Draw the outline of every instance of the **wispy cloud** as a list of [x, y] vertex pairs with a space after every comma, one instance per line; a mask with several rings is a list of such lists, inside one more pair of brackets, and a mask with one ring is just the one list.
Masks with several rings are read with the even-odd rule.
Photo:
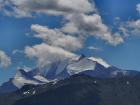
[[[139, 33], [140, 35], [140, 18], [136, 19], [129, 19], [129, 20], [125, 22], [121, 22], [120, 24], [120, 28], [119, 28], [121, 32], [124, 36], [125, 37], [127, 37], [131, 35], [140, 36]], [[136, 9], [139, 14], [140, 12], [140, 3], [136, 5]]]
[[0, 50], [0, 67], [3, 68], [7, 68], [11, 63], [11, 59], [8, 55], [7, 56], [5, 52]]
[[140, 3], [136, 5], [136, 9], [140, 14]]
[[99, 51], [101, 51], [104, 50], [100, 48], [95, 46], [90, 46], [88, 47], [87, 48], [87, 49], [92, 50]]

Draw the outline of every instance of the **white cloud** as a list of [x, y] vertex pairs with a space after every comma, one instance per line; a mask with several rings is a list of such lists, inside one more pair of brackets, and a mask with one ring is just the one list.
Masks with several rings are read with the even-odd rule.
[[[124, 37], [128, 37], [130, 35], [135, 35], [140, 36], [139, 33], [140, 35], [140, 18], [136, 19], [130, 19], [132, 20], [129, 19], [128, 21], [121, 24], [119, 29], [121, 29], [119, 30], [123, 33]], [[140, 4], [138, 4], [136, 5], [136, 9], [140, 14]]]
[[[78, 50], [82, 48], [84, 46], [84, 42], [87, 38], [92, 36], [98, 38], [107, 42], [111, 45], [117, 45], [123, 42], [123, 39], [119, 33], [112, 33], [112, 32], [108, 26], [104, 24], [101, 17], [97, 12], [94, 2], [91, 3], [90, 0], [6, 0], [6, 6], [8, 5], [11, 9], [11, 11], [7, 10], [4, 8], [3, 12], [7, 14], [8, 16], [23, 17], [32, 17], [32, 14], [37, 13], [37, 14], [56, 15], [56, 16], [61, 15], [63, 16], [63, 26], [59, 28], [53, 28], [51, 29], [46, 26], [42, 26], [37, 24], [32, 24], [31, 29], [34, 33], [34, 37], [42, 39], [42, 43], [37, 45], [31, 46], [27, 46], [24, 51], [27, 56], [31, 58], [36, 58], [40, 66], [43, 66], [51, 62], [53, 62], [59, 59], [65, 59], [74, 56], [73, 52]], [[16, 53], [18, 51], [16, 51], [12, 53]], [[91, 49], [95, 49], [95, 47], [93, 48]]]
[[125, 23], [120, 27], [120, 31], [124, 34], [125, 37], [127, 37], [131, 35], [135, 36], [133, 35], [140, 36], [139, 33], [140, 35], [140, 19], [136, 19], [138, 20], [130, 20]]
[[128, 21], [129, 28], [130, 27], [137, 29], [140, 29], [140, 19], [133, 21]]
[[37, 24], [33, 24], [31, 27], [32, 31], [35, 32], [34, 37], [39, 38], [40, 38], [44, 41], [40, 44], [32, 46], [29, 46], [25, 47], [24, 53], [30, 58], [36, 58], [39, 66], [42, 67], [52, 62], [54, 62], [58, 60], [61, 60], [69, 58], [76, 56], [75, 54], [70, 51], [75, 51], [81, 48], [82, 48], [83, 43], [80, 38], [70, 35], [66, 34], [62, 32], [58, 29], [49, 29], [48, 27], [39, 25]]
[[89, 50], [102, 51], [102, 49], [98, 47], [94, 46], [90, 46], [86, 48], [90, 49]]
[[0, 67], [2, 68], [6, 68], [11, 64], [11, 60], [10, 57], [9, 57], [5, 54], [6, 53], [0, 50]]
[[13, 55], [18, 53], [22, 54], [24, 52], [21, 50], [16, 49], [12, 51], [12, 53]]
[[136, 20], [128, 21], [126, 25], [126, 27], [129, 32], [130, 33], [134, 35], [138, 35], [139, 37], [140, 31], [140, 19], [138, 19]]
[[[44, 2], [48, 2], [47, 7], [45, 3], [42, 4], [42, 1], [43, 0], [36, 2], [33, 2], [37, 3], [41, 2], [41, 4], [37, 6], [35, 6], [37, 4], [34, 4], [35, 7], [30, 6], [32, 7], [30, 8], [38, 11], [38, 6], [42, 6], [40, 9], [40, 13], [44, 12], [50, 15], [63, 15], [64, 19], [64, 25], [60, 28], [55, 28], [51, 29], [46, 26], [42, 26], [37, 24], [32, 24], [31, 28], [34, 33], [34, 37], [39, 38], [43, 40], [42, 44], [39, 44], [31, 47], [27, 46], [25, 49], [25, 53], [28, 57], [32, 58], [36, 58], [40, 66], [43, 66], [51, 62], [53, 62], [60, 59], [65, 59], [76, 55], [72, 53], [72, 51], [76, 51], [83, 47], [84, 46], [84, 42], [87, 38], [88, 37], [93, 36], [101, 39], [106, 41], [110, 44], [113, 45], [117, 45], [123, 42], [123, 38], [117, 33], [113, 34], [110, 30], [108, 26], [103, 23], [100, 15], [96, 13], [93, 13], [89, 15], [87, 15], [87, 13], [95, 11], [95, 5], [90, 3], [88, 0], [74, 0], [68, 1], [64, 0], [54, 0], [50, 1], [50, 0], [43, 1]], [[30, 4], [33, 3], [31, 0], [32, 3], [28, 3]], [[51, 1], [51, 5], [49, 4]], [[50, 6], [48, 9], [48, 5]], [[45, 7], [45, 9], [41, 10]], [[91, 49], [95, 49], [95, 47], [93, 48]], [[62, 1], [64, 2], [59, 2]]]
[[123, 37], [128, 37], [129, 36], [129, 32], [127, 28], [126, 28], [122, 25], [120, 25], [119, 30], [121, 34], [122, 32]]
[[5, 4], [7, 7], [7, 5], [11, 7], [11, 10], [6, 10], [6, 8], [3, 8], [6, 14], [7, 14], [18, 17], [28, 17], [32, 15], [32, 13], [43, 13], [53, 15], [63, 15], [71, 13], [87, 13], [91, 12], [96, 11], [94, 3], [91, 4], [89, 1], [90, 0], [5, 0]]
[[41, 67], [46, 65], [50, 63], [50, 62], [54, 62], [58, 60], [62, 60], [68, 58], [74, 57], [76, 55], [72, 53], [61, 48], [57, 47], [51, 46], [45, 43], [43, 43], [41, 44], [35, 45], [31, 47], [27, 46], [25, 49], [25, 53], [28, 57], [33, 58], [37, 58], [37, 60], [40, 67], [41, 65]]
[[140, 14], [140, 4], [138, 4], [136, 5], [136, 9]]
[[72, 33], [78, 33], [90, 36], [94, 36], [106, 41], [111, 44], [113, 45], [117, 45], [123, 42], [123, 38], [118, 34], [120, 33], [112, 33], [109, 28], [109, 27], [105, 25], [102, 21], [101, 16], [97, 14], [90, 15], [82, 14], [71, 14], [73, 15], [68, 15], [66, 18], [69, 22], [65, 24], [65, 26], [61, 29], [65, 32]]
[[[112, 33], [107, 25], [103, 24], [101, 17], [97, 12], [97, 10], [94, 2], [90, 0], [17, 0], [5, 0], [5, 5], [10, 7], [12, 9], [9, 9], [3, 8], [4, 13], [8, 15], [8, 16], [25, 17], [31, 17], [32, 15], [32, 13], [43, 13], [49, 15], [62, 15], [66, 21], [70, 21], [64, 24], [63, 30], [72, 34], [76, 32], [79, 36], [81, 35], [85, 35], [94, 36], [106, 41], [111, 44], [113, 45], [117, 45], [123, 42], [123, 38], [118, 34], [120, 33]], [[67, 40], [68, 38], [71, 40], [75, 40], [73, 36], [72, 38], [70, 34], [68, 37], [67, 35]], [[63, 41], [66, 40], [63, 36], [64, 39], [59, 39], [59, 43], [55, 43], [58, 44], [61, 42], [65, 42]], [[59, 34], [63, 34], [65, 33], [59, 32]], [[58, 32], [59, 31], [55, 29], [54, 31]], [[90, 12], [90, 15], [86, 15], [89, 14]]]
[[36, 31], [36, 33], [35, 37], [43, 39], [46, 43], [50, 45], [59, 47], [63, 48], [67, 50], [74, 51], [78, 49], [82, 48], [83, 43], [81, 39], [77, 37], [70, 35], [68, 35], [62, 32], [58, 29], [50, 29], [47, 27], [35, 24], [31, 26], [31, 28], [35, 33]]
[[[140, 17], [136, 18], [138, 19], [134, 19], [130, 18], [132, 19], [129, 18], [129, 20], [124, 22], [120, 22], [120, 25], [119, 23], [120, 26], [119, 28], [120, 34], [121, 32], [124, 38], [126, 37], [129, 37], [130, 35], [133, 36], [131, 35], [136, 36], [140, 36]], [[136, 9], [139, 14], [140, 12], [140, 4], [139, 2], [136, 6]]]

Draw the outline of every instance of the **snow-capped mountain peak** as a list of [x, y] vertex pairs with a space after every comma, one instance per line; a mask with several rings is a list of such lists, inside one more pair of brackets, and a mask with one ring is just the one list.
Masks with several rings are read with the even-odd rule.
[[23, 68], [25, 69], [19, 69], [14, 77], [11, 79], [6, 83], [5, 83], [1, 86], [0, 87], [0, 91], [3, 90], [8, 91], [4, 88], [7, 87], [11, 87], [10, 91], [14, 90], [18, 88], [19, 89], [23, 87], [25, 85], [40, 85], [45, 84], [49, 82], [53, 82], [55, 83], [60, 80], [67, 78], [75, 74], [83, 74], [95, 77], [104, 78], [115, 78], [121, 76], [131, 76], [129, 75], [135, 76], [140, 73], [135, 71], [129, 71], [125, 70], [125, 71], [112, 66], [107, 63], [107, 62], [100, 58], [92, 57], [87, 57], [83, 55], [79, 56], [77, 56], [73, 58], [69, 59], [66, 59], [62, 61], [57, 61], [50, 64], [43, 68], [38, 68], [32, 69], [25, 67]]
[[40, 75], [37, 74], [39, 73], [37, 73], [33, 75], [32, 76], [33, 73], [31, 72], [36, 72], [34, 70], [30, 71], [32, 70], [19, 69], [16, 74], [12, 80], [13, 85], [14, 85], [18, 88], [20, 89], [21, 88], [25, 85], [29, 84], [34, 85], [38, 85], [46, 83], [50, 82], [46, 79], [46, 78]]
[[34, 80], [27, 79], [23, 77], [15, 77], [12, 81], [15, 86], [20, 89], [22, 86], [29, 84], [35, 85], [39, 85], [39, 82], [38, 82]]
[[[14, 77], [12, 81], [14, 85], [18, 88], [20, 88], [26, 84], [36, 84], [35, 81], [31, 81], [29, 78], [28, 72], [25, 72], [27, 71], [23, 69], [19, 69]], [[26, 74], [27, 74], [27, 75], [26, 76]]]
[[110, 65], [105, 61], [101, 58], [91, 57], [87, 58], [91, 60], [92, 60], [102, 65], [106, 68], [108, 68], [112, 65]]
[[72, 75], [75, 74], [77, 74], [84, 71], [89, 70], [94, 70], [96, 66], [96, 62], [93, 61], [85, 57], [86, 58], [81, 59], [78, 61], [77, 62], [73, 62], [67, 66], [68, 73]]
[[78, 57], [77, 57], [75, 61], [70, 62], [70, 63], [67, 67], [68, 73], [71, 74], [71, 75], [80, 73], [86, 71], [92, 70], [93, 72], [97, 67], [98, 69], [97, 65], [103, 66], [101, 67], [106, 69], [112, 66], [110, 65], [105, 61], [101, 58], [91, 57], [87, 57], [83, 55], [82, 55]]

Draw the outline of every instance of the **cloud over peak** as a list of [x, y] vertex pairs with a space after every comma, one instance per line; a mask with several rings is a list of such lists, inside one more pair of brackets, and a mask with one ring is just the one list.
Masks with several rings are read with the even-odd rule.
[[39, 66], [42, 67], [52, 62], [54, 62], [58, 60], [63, 60], [67, 58], [70, 58], [75, 56], [75, 54], [73, 54], [73, 53], [58, 47], [52, 46], [45, 43], [43, 43], [41, 44], [35, 45], [31, 47], [27, 46], [25, 49], [25, 54], [30, 58], [36, 58]]
[[52, 62], [54, 62], [58, 60], [62, 60], [76, 56], [73, 52], [73, 51], [77, 51], [79, 49], [83, 47], [83, 43], [82, 39], [79, 38], [69, 34], [66, 34], [59, 29], [51, 29], [46, 26], [42, 26], [37, 24], [32, 24], [31, 28], [34, 33], [35, 31], [34, 37], [42, 39], [42, 42], [43, 43], [32, 46], [26, 46], [24, 52], [29, 58], [36, 58], [39, 66], [42, 67]]

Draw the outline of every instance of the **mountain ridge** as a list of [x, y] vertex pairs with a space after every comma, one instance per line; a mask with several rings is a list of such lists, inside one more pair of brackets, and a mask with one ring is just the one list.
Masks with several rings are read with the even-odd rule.
[[[58, 81], [56, 84], [51, 83], [37, 86], [31, 85], [26, 85], [24, 86], [19, 90], [7, 96], [4, 96], [0, 97], [0, 105], [139, 105], [140, 101], [140, 77], [130, 77], [108, 78], [102, 78], [92, 77], [87, 75], [81, 74], [75, 74], [63, 80]], [[7, 100], [6, 102], [3, 100]]]
[[81, 56], [69, 59], [67, 59], [63, 61], [57, 61], [53, 63], [52, 63], [46, 67], [42, 68], [28, 69], [30, 68], [20, 69], [19, 69], [14, 77], [6, 84], [5, 83], [1, 86], [0, 87], [0, 93], [4, 92], [4, 93], [9, 89], [5, 89], [6, 85], [9, 84], [10, 91], [7, 91], [8, 93], [14, 91], [18, 90], [16, 89], [20, 89], [25, 85], [40, 85], [45, 84], [50, 82], [54, 82], [54, 83], [60, 80], [62, 80], [76, 74], [83, 74], [88, 75], [93, 77], [106, 78], [116, 78], [126, 76], [135, 76], [140, 74], [140, 72], [136, 71], [132, 71], [122, 70], [113, 66], [112, 66], [100, 58], [91, 57], [87, 57], [83, 55], [81, 55]]

